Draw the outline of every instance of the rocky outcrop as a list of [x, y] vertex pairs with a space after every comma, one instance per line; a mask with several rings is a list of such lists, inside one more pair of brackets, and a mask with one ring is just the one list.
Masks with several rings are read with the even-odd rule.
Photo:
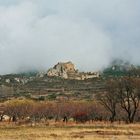
[[47, 73], [48, 76], [58, 76], [66, 79], [70, 78], [68, 76], [68, 73], [73, 72], [75, 73], [76, 71], [73, 63], [71, 62], [67, 62], [65, 63], [59, 63], [54, 66], [54, 67], [49, 69]]
[[99, 77], [99, 73], [91, 73], [77, 72], [79, 71], [75, 69], [75, 65], [71, 62], [61, 63], [63, 62], [56, 64], [54, 67], [49, 69], [47, 73], [47, 76], [51, 77], [53, 76], [60, 77], [66, 79], [74, 79], [81, 80], [88, 79], [92, 78]]

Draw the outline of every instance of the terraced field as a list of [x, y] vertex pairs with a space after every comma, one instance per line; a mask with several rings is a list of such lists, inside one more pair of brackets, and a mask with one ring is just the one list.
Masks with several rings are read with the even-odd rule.
[[[101, 92], [105, 90], [105, 82], [106, 80], [102, 78], [96, 78], [85, 80], [69, 80], [63, 79], [56, 77], [46, 77], [48, 76], [41, 78], [35, 77], [29, 78], [28, 82], [24, 84], [20, 83], [19, 83], [16, 81], [15, 80], [16, 75], [11, 76], [11, 75], [7, 76], [3, 76], [2, 80], [1, 78], [0, 89], [0, 94], [1, 98], [16, 97], [24, 96], [32, 98], [36, 98], [45, 97], [45, 99], [54, 100], [57, 98], [61, 97], [78, 100], [84, 99], [88, 100], [93, 98], [95, 93]], [[10, 81], [9, 83], [5, 82], [8, 79]], [[24, 77], [18, 77], [19, 79], [21, 78], [22, 79]]]

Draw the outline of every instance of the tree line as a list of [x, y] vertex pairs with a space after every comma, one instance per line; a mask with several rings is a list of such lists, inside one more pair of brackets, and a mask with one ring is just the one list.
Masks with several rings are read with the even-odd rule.
[[124, 78], [112, 79], [108, 80], [106, 83], [106, 91], [96, 94], [93, 100], [94, 101], [66, 101], [68, 102], [62, 101], [60, 102], [56, 101], [54, 102], [36, 101], [25, 99], [15, 99], [7, 101], [3, 104], [4, 108], [0, 115], [0, 121], [4, 121], [4, 115], [10, 116], [9, 117], [9, 121], [18, 122], [22, 120], [23, 121], [34, 122], [40, 122], [42, 121], [47, 122], [47, 121], [52, 119], [55, 121], [62, 121], [67, 122], [71, 119], [76, 122], [97, 121], [108, 121], [112, 122], [117, 121], [124, 121], [128, 123], [131, 123], [140, 121], [140, 104], [139, 106], [140, 98], [140, 79], [138, 78], [122, 77]]

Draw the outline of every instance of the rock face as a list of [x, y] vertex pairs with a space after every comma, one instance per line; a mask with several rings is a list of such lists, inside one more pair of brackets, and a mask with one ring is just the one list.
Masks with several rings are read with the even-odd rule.
[[54, 67], [49, 69], [47, 73], [47, 76], [51, 77], [52, 76], [60, 77], [66, 79], [74, 79], [81, 80], [88, 79], [92, 78], [99, 77], [99, 73], [90, 73], [78, 72], [78, 70], [76, 70], [74, 64], [72, 62], [68, 62], [64, 63], [61, 62], [61, 63], [56, 64]]
[[68, 62], [64, 63], [59, 63], [54, 66], [54, 67], [49, 69], [47, 73], [48, 76], [58, 76], [63, 78], [68, 79], [68, 73], [73, 72], [75, 73], [76, 71], [73, 63], [71, 62]]

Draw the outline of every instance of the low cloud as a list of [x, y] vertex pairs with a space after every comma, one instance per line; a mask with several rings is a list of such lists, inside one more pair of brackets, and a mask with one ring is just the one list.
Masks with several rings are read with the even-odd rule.
[[135, 64], [140, 64], [140, 58], [139, 54], [140, 50], [140, 42], [139, 37], [140, 33], [140, 29], [139, 25], [140, 21], [140, 12], [139, 7], [140, 3], [138, 0], [134, 1], [130, 0], [107, 0], [104, 2], [100, 0], [50, 0], [40, 0], [42, 1], [32, 0], [29, 1], [25, 0], [11, 0], [3, 2], [0, 0], [0, 74], [3, 74], [21, 72], [31, 70], [45, 70], [52, 66], [59, 61], [73, 61], [79, 70], [89, 71], [100, 70], [107, 66], [115, 58], [120, 58], [128, 60]]

